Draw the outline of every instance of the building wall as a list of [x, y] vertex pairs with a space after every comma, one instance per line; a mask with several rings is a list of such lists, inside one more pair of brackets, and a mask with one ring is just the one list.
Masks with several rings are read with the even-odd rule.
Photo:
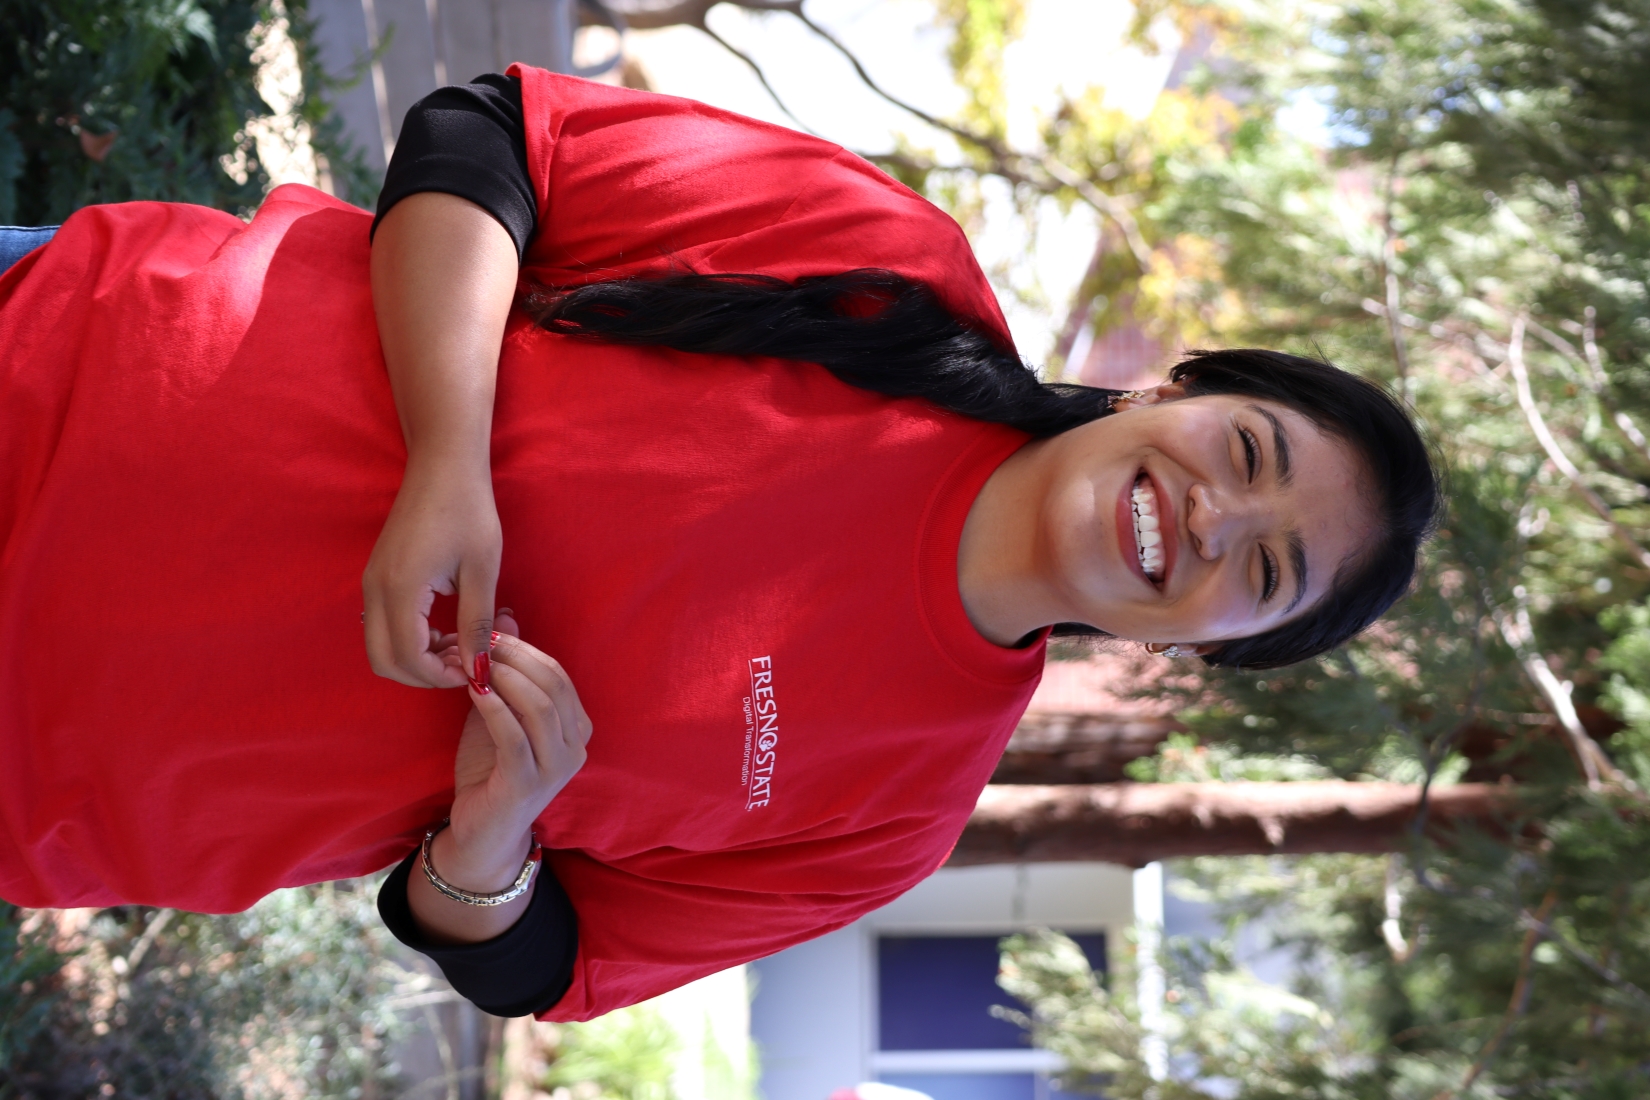
[[439, 86], [470, 81], [478, 75], [500, 71], [517, 61], [557, 71], [571, 71], [576, 0], [311, 0], [309, 10], [316, 23], [316, 41], [322, 66], [332, 79], [356, 78], [353, 84], [328, 95], [342, 120], [345, 134], [363, 153], [368, 167], [378, 174], [385, 170], [405, 114], [412, 104]]
[[903, 1085], [960, 1073], [979, 1075], [982, 1088], [991, 1075], [1036, 1075], [1039, 1100], [1046, 1095], [1046, 1073], [1059, 1064], [1044, 1052], [1027, 1049], [915, 1051], [879, 1051], [877, 945], [879, 935], [1002, 935], [1032, 927], [1050, 927], [1073, 933], [1104, 933], [1114, 946], [1132, 922], [1134, 909], [1133, 872], [1101, 862], [944, 868], [899, 899], [846, 928], [753, 964], [754, 996], [751, 1011], [751, 1032], [761, 1063], [760, 1092], [767, 1100], [826, 1100], [833, 1091], [876, 1079]]

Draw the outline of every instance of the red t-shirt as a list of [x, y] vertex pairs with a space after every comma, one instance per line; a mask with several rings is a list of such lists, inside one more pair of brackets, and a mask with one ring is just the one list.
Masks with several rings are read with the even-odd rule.
[[[146, 202], [84, 209], [0, 285], [0, 896], [31, 907], [138, 903], [232, 912], [278, 887], [368, 873], [400, 858], [450, 802], [453, 751], [468, 701], [462, 692], [415, 691], [372, 676], [361, 645], [359, 576], [398, 486], [405, 454], [369, 303], [367, 214], [304, 187], [276, 189], [250, 225], [209, 209]], [[589, 344], [547, 335], [515, 314], [502, 347], [492, 465], [506, 548], [498, 592], [534, 643], [563, 661], [595, 724], [588, 764], [540, 818], [539, 832], [580, 917], [574, 985], [549, 1016], [584, 1019], [836, 928], [905, 891], [945, 859], [1037, 681], [1043, 648], [1000, 649], [972, 630], [957, 595], [956, 550], [967, 509], [990, 472], [1025, 440], [1016, 432], [845, 386], [818, 366]], [[1001, 315], [958, 227], [942, 213], [841, 148], [693, 103], [520, 69], [540, 225], [525, 274], [550, 283], [682, 268], [797, 276], [879, 265], [921, 280], [1006, 342]]]

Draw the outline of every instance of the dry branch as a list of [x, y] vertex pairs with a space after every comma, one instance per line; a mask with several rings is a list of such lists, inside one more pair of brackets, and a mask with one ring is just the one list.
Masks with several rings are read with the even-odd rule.
[[704, 29], [706, 17], [710, 9], [724, 2], [743, 8], [756, 11], [800, 11], [801, 0], [606, 0], [606, 6], [621, 17], [629, 29], [657, 29], [671, 26], [686, 25]]
[[1629, 549], [1641, 564], [1650, 566], [1650, 554], [1625, 527], [1616, 520], [1610, 506], [1582, 480], [1581, 471], [1562, 449], [1546, 423], [1533, 397], [1523, 356], [1523, 344], [1527, 318], [1522, 313], [1515, 319], [1507, 350], [1507, 361], [1513, 375], [1518, 402], [1533, 433], [1551, 461], [1569, 481], [1572, 487], [1607, 524], [1620, 542]]
[[1491, 1038], [1487, 1041], [1460, 1084], [1454, 1088], [1442, 1091], [1434, 1100], [1449, 1100], [1471, 1088], [1493, 1059], [1512, 1026], [1527, 1010], [1530, 991], [1531, 964], [1535, 948], [1544, 937], [1539, 929], [1544, 926], [1558, 900], [1557, 891], [1549, 891], [1535, 915], [1535, 924], [1527, 928], [1521, 951], [1518, 972], [1508, 1007]]
[[[754, 11], [783, 11], [800, 21], [808, 30], [838, 51], [848, 62], [866, 88], [885, 101], [989, 156], [994, 173], [1013, 183], [1028, 185], [1048, 195], [1067, 188], [1118, 228], [1142, 272], [1149, 270], [1152, 253], [1126, 200], [1109, 194], [1050, 154], [1015, 150], [998, 138], [940, 118], [887, 91], [871, 75], [857, 55], [831, 31], [808, 16], [801, 0], [607, 0], [608, 5], [630, 28], [647, 29], [686, 24], [704, 32], [750, 67], [781, 109], [795, 121], [796, 117], [780, 99], [755, 60], [710, 31], [707, 21], [708, 12], [722, 1]], [[866, 159], [888, 161], [887, 156], [871, 155]]]
[[1606, 781], [1621, 789], [1631, 789], [1633, 785], [1626, 775], [1619, 770], [1584, 727], [1571, 697], [1572, 684], [1559, 680], [1545, 656], [1535, 647], [1533, 628], [1524, 599], [1520, 595], [1520, 601], [1512, 616], [1501, 610], [1495, 612], [1494, 619], [1503, 638], [1514, 651], [1527, 675], [1551, 709], [1568, 739], [1571, 750], [1591, 790], [1600, 790]]
[[[1138, 867], [1155, 860], [1185, 856], [1326, 853], [1381, 853], [1404, 849], [1420, 795], [1420, 786], [1377, 782], [1314, 781], [1310, 782], [1120, 783], [1079, 786], [990, 786], [985, 789], [950, 859], [952, 866], [1027, 861], [1102, 861]], [[1430, 790], [1428, 828], [1435, 831], [1463, 823], [1497, 828], [1510, 807], [1509, 791], [1496, 784], [1463, 784]]]

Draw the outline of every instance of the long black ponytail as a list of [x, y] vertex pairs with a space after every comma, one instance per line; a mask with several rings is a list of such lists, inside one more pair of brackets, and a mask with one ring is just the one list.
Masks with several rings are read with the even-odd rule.
[[[775, 357], [819, 364], [850, 385], [892, 396], [920, 398], [973, 419], [1009, 425], [1040, 439], [1109, 415], [1113, 390], [1041, 381], [1029, 366], [977, 327], [954, 317], [928, 287], [888, 271], [864, 269], [788, 282], [769, 276], [676, 274], [533, 290], [524, 304], [539, 325], [554, 334], [613, 343], [667, 347], [686, 352]], [[1326, 594], [1308, 612], [1270, 632], [1226, 643], [1204, 660], [1213, 665], [1266, 670], [1328, 652], [1366, 628], [1403, 594], [1413, 579], [1420, 545], [1433, 527], [1441, 493], [1426, 445], [1402, 407], [1382, 388], [1323, 361], [1258, 349], [1190, 352], [1170, 373], [1192, 395], [1225, 393], [1271, 400], [1295, 409], [1323, 430], [1351, 444], [1370, 472], [1381, 530], [1358, 558], [1344, 566]], [[1084, 624], [1057, 624], [1056, 634], [1102, 634]]]
[[1028, 365], [976, 328], [956, 320], [928, 287], [885, 270], [864, 269], [788, 282], [769, 276], [681, 274], [534, 291], [525, 304], [536, 321], [550, 332], [623, 344], [663, 346], [686, 352], [776, 357], [819, 364], [850, 385], [891, 396], [918, 397], [971, 418], [1010, 425], [1039, 438], [1055, 435], [1105, 414], [1112, 391], [1077, 385], [1042, 383]]

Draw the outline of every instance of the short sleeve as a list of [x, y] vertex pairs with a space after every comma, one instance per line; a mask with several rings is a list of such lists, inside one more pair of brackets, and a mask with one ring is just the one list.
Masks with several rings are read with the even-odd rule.
[[671, 849], [642, 852], [615, 862], [602, 862], [576, 850], [545, 851], [557, 878], [579, 913], [578, 949], [567, 994], [538, 1018], [559, 1021], [590, 1019], [737, 965], [765, 957], [837, 929], [886, 904], [929, 875], [948, 857], [967, 815], [916, 816], [855, 832], [739, 850], [697, 852]]
[[470, 200], [487, 211], [509, 232], [521, 256], [535, 229], [536, 208], [527, 168], [519, 82], [509, 77], [486, 73], [469, 84], [439, 88], [409, 108], [379, 196], [371, 233], [395, 204], [412, 194], [429, 191], [445, 192]]
[[929, 286], [954, 314], [978, 324], [1008, 347], [1010, 341], [1001, 310], [961, 228], [950, 216], [861, 158], [834, 144], [685, 99], [602, 85], [517, 64], [507, 71], [521, 80], [529, 169], [538, 206], [538, 233], [527, 253], [524, 276], [552, 286], [675, 270], [703, 273], [759, 273], [790, 279], [870, 267], [888, 269]]

